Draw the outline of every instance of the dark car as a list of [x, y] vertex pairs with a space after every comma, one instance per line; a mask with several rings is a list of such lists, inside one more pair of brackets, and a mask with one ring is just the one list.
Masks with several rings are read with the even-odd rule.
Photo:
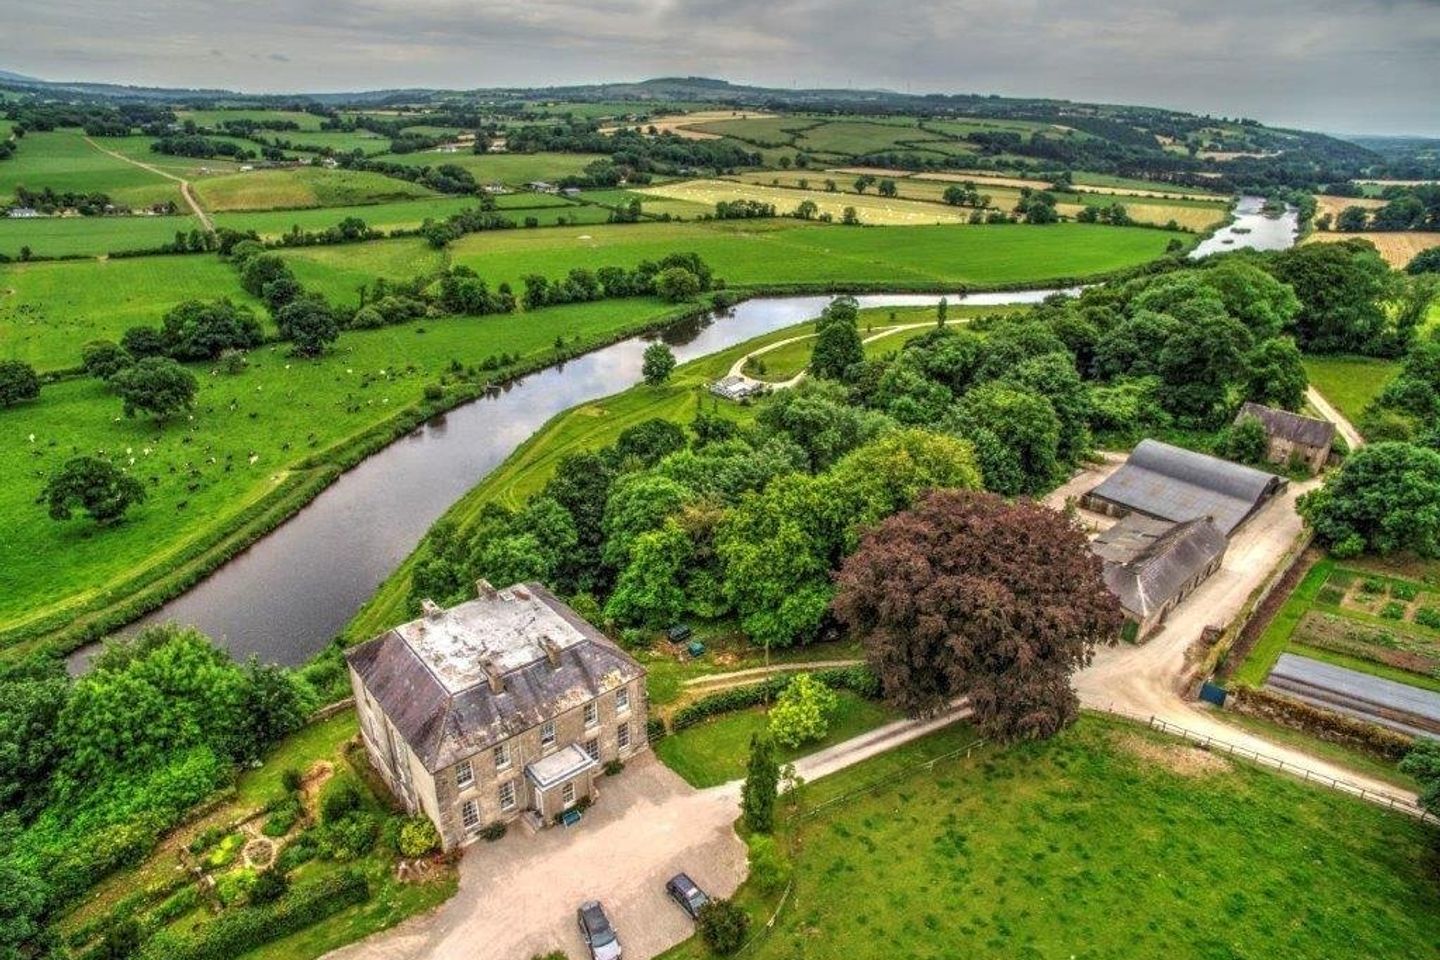
[[588, 901], [580, 906], [577, 912], [577, 920], [581, 934], [590, 952], [592, 960], [618, 960], [622, 955], [622, 949], [617, 936], [599, 901]]
[[670, 879], [666, 884], [666, 891], [686, 912], [693, 919], [698, 919], [699, 912], [710, 900], [707, 894], [703, 891], [685, 873], [680, 873]]

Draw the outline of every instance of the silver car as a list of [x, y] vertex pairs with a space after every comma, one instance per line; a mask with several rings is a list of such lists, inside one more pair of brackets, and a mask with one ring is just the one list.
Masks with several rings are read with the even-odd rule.
[[622, 955], [622, 949], [617, 936], [599, 901], [588, 901], [581, 905], [577, 912], [577, 921], [583, 939], [589, 949], [592, 960], [618, 960]]

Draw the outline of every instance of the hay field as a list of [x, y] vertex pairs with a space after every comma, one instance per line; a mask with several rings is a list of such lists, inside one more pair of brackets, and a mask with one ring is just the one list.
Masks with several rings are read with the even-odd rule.
[[1440, 232], [1403, 231], [1387, 232], [1355, 232], [1349, 233], [1316, 231], [1310, 234], [1303, 242], [1338, 242], [1355, 238], [1368, 240], [1375, 245], [1384, 259], [1394, 268], [1401, 268], [1422, 251], [1440, 245]]
[[194, 189], [201, 203], [212, 212], [345, 206], [435, 196], [433, 192], [422, 186], [368, 171], [332, 170], [316, 167], [259, 170], [201, 180], [195, 184]]
[[1317, 202], [1317, 216], [1329, 214], [1333, 217], [1337, 216], [1346, 208], [1350, 206], [1358, 206], [1368, 209], [1373, 209], [1385, 206], [1386, 201], [1375, 198], [1351, 198], [1316, 194], [1315, 198]]
[[778, 213], [788, 214], [806, 199], [814, 202], [821, 213], [828, 213], [838, 222], [846, 207], [855, 207], [862, 223], [889, 226], [962, 223], [968, 221], [969, 211], [933, 203], [886, 198], [871, 194], [861, 195], [832, 193], [821, 190], [804, 190], [719, 180], [696, 180], [653, 187], [640, 188], [635, 191], [646, 195], [703, 204], [713, 209], [715, 203], [722, 201], [751, 200], [774, 204]]
[[777, 119], [776, 115], [757, 111], [703, 110], [694, 113], [659, 116], [642, 123], [624, 124], [602, 127], [600, 132], [607, 134], [623, 129], [636, 129], [647, 130], [652, 126], [662, 133], [672, 133], [684, 139], [703, 140], [723, 139], [723, 134], [695, 128], [705, 124], [727, 121]]

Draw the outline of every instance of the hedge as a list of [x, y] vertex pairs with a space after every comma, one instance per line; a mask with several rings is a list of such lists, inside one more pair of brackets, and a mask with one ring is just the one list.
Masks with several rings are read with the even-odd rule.
[[1324, 741], [1354, 747], [1388, 760], [1398, 761], [1408, 753], [1414, 743], [1410, 738], [1385, 728], [1315, 707], [1268, 690], [1238, 685], [1229, 691], [1229, 704], [1238, 712], [1258, 716], [1280, 725], [1312, 735]]
[[[752, 685], [731, 688], [705, 696], [677, 710], [671, 718], [671, 729], [678, 732], [714, 716], [745, 709], [771, 701], [789, 685], [794, 673], [773, 675]], [[868, 699], [878, 699], [881, 694], [880, 680], [864, 664], [846, 667], [829, 668], [811, 672], [815, 679], [835, 690], [848, 690]]]
[[293, 887], [288, 894], [272, 905], [239, 907], [225, 911], [214, 921], [205, 925], [194, 935], [182, 935], [166, 932], [159, 933], [145, 945], [141, 955], [146, 960], [229, 960], [265, 944], [313, 925], [349, 907], [366, 901], [370, 895], [368, 884], [362, 874], [354, 870], [344, 870]]

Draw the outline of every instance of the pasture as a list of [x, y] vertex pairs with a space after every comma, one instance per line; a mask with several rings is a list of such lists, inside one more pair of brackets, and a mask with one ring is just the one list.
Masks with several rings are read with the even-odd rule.
[[1366, 408], [1398, 373], [1400, 365], [1398, 361], [1363, 357], [1308, 355], [1303, 359], [1308, 381], [1352, 423], [1358, 423]]
[[1382, 231], [1347, 233], [1314, 231], [1307, 236], [1303, 242], [1340, 242], [1350, 239], [1364, 239], [1374, 244], [1382, 257], [1394, 268], [1402, 269], [1417, 255], [1424, 250], [1440, 245], [1440, 232], [1404, 231]]
[[713, 211], [716, 203], [749, 200], [773, 204], [779, 214], [788, 214], [807, 199], [815, 204], [820, 214], [828, 214], [839, 222], [846, 207], [854, 207], [861, 223], [887, 226], [967, 222], [971, 211], [940, 204], [882, 197], [876, 194], [858, 195], [740, 183], [721, 180], [693, 180], [657, 186], [637, 188], [635, 192], [658, 198], [684, 201], [709, 207]]
[[[433, 196], [419, 199], [341, 207], [326, 206], [307, 209], [226, 212], [214, 215], [215, 225], [240, 230], [254, 230], [263, 238], [274, 239], [297, 227], [303, 231], [322, 230], [335, 225], [347, 217], [358, 217], [371, 228], [388, 231], [418, 228], [426, 219], [441, 220], [461, 211], [476, 208], [480, 202], [476, 197]], [[597, 214], [592, 210], [551, 195], [525, 193], [496, 196], [498, 210], [518, 223], [533, 215], [544, 225], [554, 224], [561, 217], [570, 215], [598, 217], [602, 223], [609, 215], [605, 210]]]
[[[91, 139], [100, 147], [182, 179], [193, 180], [208, 176], [217, 176], [238, 171], [241, 162], [218, 158], [193, 158], [160, 153], [151, 149], [153, 138], [141, 136], [123, 137], [97, 137]], [[176, 203], [181, 205], [181, 201], [177, 196]]]
[[481, 183], [498, 182], [517, 187], [535, 180], [554, 181], [569, 175], [580, 175], [587, 164], [607, 157], [597, 154], [538, 153], [530, 154], [489, 153], [479, 155], [464, 152], [446, 153], [425, 151], [405, 154], [386, 154], [379, 158], [387, 162], [413, 166], [437, 166], [449, 164], [467, 169]]
[[35, 256], [59, 257], [75, 255], [96, 256], [114, 252], [154, 249], [172, 241], [176, 232], [188, 232], [201, 226], [194, 216], [160, 216], [136, 215], [97, 217], [47, 217], [31, 219], [0, 218], [0, 253], [18, 259], [22, 247], [28, 247]]
[[[180, 122], [190, 121], [199, 126], [217, 128], [226, 121], [288, 121], [296, 123], [302, 131], [318, 131], [322, 120], [320, 116], [304, 112], [262, 109], [232, 109], [219, 108], [175, 111]], [[292, 135], [300, 131], [264, 131], [265, 134]]]
[[[236, 270], [212, 255], [175, 255], [96, 260], [0, 264], [0, 356], [27, 361], [42, 371], [78, 367], [83, 343], [100, 338], [118, 339], [126, 328], [141, 324], [156, 325], [167, 310], [183, 300], [228, 297], [237, 302], [257, 305], [240, 286]], [[16, 410], [5, 415], [13, 420]]]
[[263, 131], [258, 135], [289, 141], [297, 150], [312, 147], [326, 148], [337, 153], [351, 153], [357, 151], [369, 157], [387, 152], [390, 146], [389, 139], [368, 130], [344, 131], [321, 131], [303, 130], [299, 131]]
[[[805, 786], [802, 809], [817, 811], [810, 819], [782, 818], [778, 840], [794, 853], [794, 885], [773, 927], [747, 953], [763, 960], [823, 955], [872, 960], [895, 957], [1174, 958], [1181, 960], [1274, 956], [1310, 960], [1339, 956], [1377, 958], [1433, 955], [1440, 889], [1430, 868], [1435, 829], [1346, 796], [1208, 753], [1126, 722], [1088, 715], [1053, 739], [1004, 747], [975, 743], [975, 732], [960, 724]], [[751, 881], [738, 894], [757, 931], [777, 905], [778, 894], [763, 895]], [[667, 960], [707, 956], [697, 938], [664, 955]]]
[[14, 197], [16, 187], [23, 186], [33, 190], [49, 187], [58, 192], [105, 193], [116, 203], [138, 208], [169, 201], [181, 204], [182, 199], [176, 182], [109, 155], [86, 142], [83, 132], [76, 128], [55, 131], [30, 133], [12, 156], [0, 164], [0, 202]]
[[[100, 382], [85, 376], [45, 386], [39, 400], [0, 410], [0, 433], [11, 439], [0, 451], [0, 472], [12, 481], [0, 487], [0, 512], [7, 520], [6, 536], [0, 539], [0, 630], [47, 617], [72, 618], [82, 611], [124, 600], [132, 591], [190, 559], [243, 520], [247, 510], [291, 480], [323, 477], [327, 466], [296, 472], [294, 465], [310, 457], [324, 465], [327, 451], [419, 403], [426, 387], [447, 378], [453, 360], [467, 367], [504, 352], [527, 364], [552, 354], [559, 336], [570, 346], [594, 345], [673, 313], [674, 308], [654, 300], [634, 299], [552, 308], [514, 315], [426, 320], [377, 330], [345, 332], [331, 352], [314, 362], [291, 357], [286, 343], [250, 351], [248, 368], [235, 376], [217, 373], [209, 364], [191, 365], [201, 385], [193, 416], [158, 426], [147, 419], [124, 419], [119, 400]], [[146, 484], [150, 497], [120, 523], [102, 530], [85, 517], [57, 523], [34, 501], [47, 474], [73, 455], [98, 452], [118, 459]], [[74, 352], [89, 332], [77, 333], [69, 341]]]
[[305, 166], [292, 168], [256, 170], [209, 178], [197, 182], [193, 188], [203, 206], [211, 212], [337, 207], [437, 196], [434, 192], [423, 186], [373, 172]]

